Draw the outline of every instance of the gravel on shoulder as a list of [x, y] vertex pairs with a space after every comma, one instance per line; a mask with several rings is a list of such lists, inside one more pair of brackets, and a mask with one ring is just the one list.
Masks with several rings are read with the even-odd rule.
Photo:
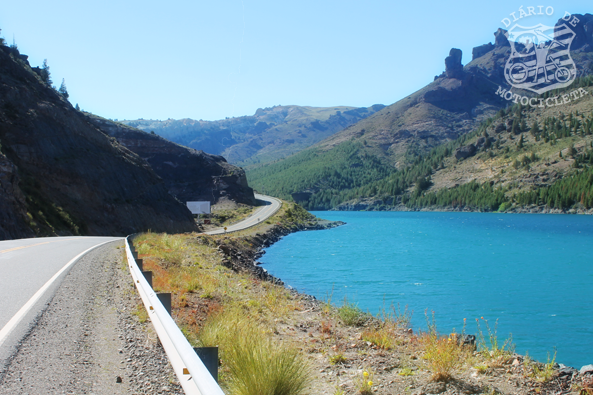
[[143, 306], [124, 261], [123, 241], [116, 241], [91, 251], [77, 262], [65, 278], [45, 311], [30, 332], [23, 340], [0, 378], [0, 395], [77, 394], [111, 395], [120, 394], [166, 394], [183, 395], [183, 391], [153, 328], [143, 311]]

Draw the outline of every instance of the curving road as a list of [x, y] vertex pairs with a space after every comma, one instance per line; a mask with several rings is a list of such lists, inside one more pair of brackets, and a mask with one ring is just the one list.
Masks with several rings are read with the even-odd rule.
[[263, 207], [258, 208], [254, 213], [245, 219], [235, 224], [228, 226], [226, 230], [223, 228], [216, 229], [205, 233], [210, 235], [214, 235], [227, 233], [246, 229], [256, 225], [275, 214], [282, 204], [280, 200], [269, 196], [259, 194], [255, 194], [255, 197]]
[[41, 238], [0, 241], [0, 373], [8, 359], [14, 352], [18, 343], [30, 329], [36, 319], [45, 307], [63, 278], [78, 259], [87, 252], [103, 244], [122, 239], [114, 237], [49, 237]]

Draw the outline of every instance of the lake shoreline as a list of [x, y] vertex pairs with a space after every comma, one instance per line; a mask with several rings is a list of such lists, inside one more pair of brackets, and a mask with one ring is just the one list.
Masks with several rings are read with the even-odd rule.
[[339, 206], [327, 211], [374, 211], [397, 212], [464, 212], [487, 213], [530, 214], [565, 214], [588, 215], [593, 215], [593, 208], [588, 209], [581, 207], [566, 209], [551, 208], [544, 205], [534, 205], [518, 207], [511, 207], [503, 211], [497, 211], [485, 210], [468, 206], [450, 207], [434, 206], [419, 208], [415, 207], [411, 208], [401, 204], [393, 206], [387, 205], [380, 201], [370, 199], [368, 200], [363, 200], [351, 203], [344, 203]]
[[[288, 228], [283, 228], [282, 230], [274, 229], [268, 236], [272, 237], [266, 237], [258, 243], [259, 250], [257, 255], [251, 259], [250, 265], [259, 269], [255, 270], [262, 270], [270, 276], [274, 278], [277, 283], [284, 285], [284, 283], [282, 280], [282, 275], [278, 276], [281, 278], [279, 278], [272, 276], [264, 269], [259, 264], [258, 259], [262, 257], [265, 253], [265, 249], [269, 247], [273, 244], [280, 240], [285, 236], [289, 234], [297, 232], [301, 230], [314, 230], [320, 228], [308, 228], [300, 229], [294, 228], [289, 230]], [[315, 298], [315, 296], [309, 295], [310, 298]], [[427, 210], [422, 210], [422, 212], [430, 212]], [[288, 289], [295, 290], [289, 286]], [[314, 212], [314, 214], [323, 215]], [[419, 211], [413, 211], [417, 213], [421, 211]], [[299, 288], [303, 288], [300, 285]], [[302, 294], [308, 295], [304, 293]]]
[[[322, 328], [328, 318], [321, 313], [324, 303], [312, 295], [305, 293], [286, 285], [281, 278], [273, 276], [264, 269], [258, 260], [265, 254], [265, 249], [280, 241], [286, 236], [293, 233], [310, 230], [323, 230], [346, 224], [343, 222], [317, 220], [313, 223], [306, 224], [286, 223], [275, 223], [269, 228], [264, 231], [241, 237], [239, 241], [228, 238], [221, 240], [217, 247], [224, 257], [224, 265], [239, 271], [249, 271], [258, 279], [272, 282], [287, 289], [296, 297], [307, 301], [306, 315], [317, 314], [310, 317], [308, 325]], [[502, 363], [501, 368], [490, 368], [486, 374], [480, 372], [476, 373], [473, 368], [462, 374], [463, 380], [470, 381], [490, 380], [500, 389], [508, 379], [508, 370], [512, 372], [516, 393], [529, 394], [535, 388], [541, 388], [543, 393], [552, 394], [553, 383], [542, 384], [527, 376], [523, 376], [527, 370], [526, 366], [539, 366], [543, 369], [544, 364], [537, 362], [530, 362], [524, 355], [514, 354]], [[337, 344], [338, 349], [330, 349], [330, 355], [343, 353], [347, 360], [355, 361], [355, 353], [338, 350], [348, 350], [356, 344], [352, 351], [362, 348], [368, 351], [368, 362], [372, 365], [379, 366], [386, 354], [375, 346], [361, 340], [361, 334], [373, 325], [347, 329], [334, 322], [335, 336], [346, 336], [343, 341], [349, 342], [345, 349], [340, 340]], [[578, 370], [568, 366], [556, 364], [554, 368], [556, 377], [555, 382], [564, 385], [580, 384], [589, 373], [581, 374]], [[339, 365], [330, 365], [317, 366], [323, 377], [326, 372], [336, 374], [345, 371], [350, 372], [354, 367], [345, 370]], [[384, 384], [390, 377], [403, 377], [398, 375], [392, 376], [388, 371], [376, 373]], [[421, 332], [400, 334], [406, 342], [421, 336]], [[428, 383], [420, 387], [424, 392], [429, 390], [432, 384]], [[392, 365], [400, 368], [395, 368], [398, 372], [403, 365]], [[413, 354], [418, 356], [421, 361], [421, 354]], [[421, 375], [420, 370], [414, 374]], [[398, 380], [407, 381], [402, 378]]]

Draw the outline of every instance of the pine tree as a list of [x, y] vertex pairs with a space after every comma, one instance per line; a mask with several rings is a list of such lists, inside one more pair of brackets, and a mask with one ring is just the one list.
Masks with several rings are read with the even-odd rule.
[[524, 144], [523, 135], [521, 134], [519, 142], [518, 141], [517, 146], [518, 150], [521, 150], [522, 149]]
[[66, 86], [65, 81], [65, 79], [63, 79], [59, 89], [58, 92], [67, 100], [69, 96]]
[[520, 133], [519, 128], [519, 126], [517, 120], [515, 119], [512, 124], [511, 133], [512, 135], [516, 135]]
[[513, 163], [513, 168], [518, 169], [520, 167], [520, 163], [516, 158]]
[[41, 78], [43, 81], [44, 82], [50, 86], [51, 86], [52, 82], [50, 74], [50, 69], [48, 65], [47, 64], [47, 59], [44, 59], [41, 71]]
[[525, 119], [522, 119], [521, 122], [520, 127], [520, 131], [521, 133], [525, 132], [529, 129], [528, 127]]
[[75, 107], [76, 110], [79, 111], [80, 111], [80, 108], [78, 102]]
[[530, 133], [534, 136], [536, 136], [540, 134], [541, 132], [541, 130], [537, 121], [536, 119], [533, 124], [531, 128]]

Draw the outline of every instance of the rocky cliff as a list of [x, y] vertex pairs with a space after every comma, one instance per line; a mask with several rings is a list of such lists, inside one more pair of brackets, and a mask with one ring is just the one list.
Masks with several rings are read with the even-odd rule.
[[15, 238], [22, 238], [34, 236], [34, 231], [22, 220], [27, 219], [27, 206], [25, 197], [19, 186], [20, 181], [16, 166], [3, 154], [0, 155], [0, 240]]
[[[320, 147], [330, 148], [344, 141], [355, 139], [364, 139], [368, 144], [377, 148], [376, 152], [386, 156], [393, 162], [401, 162], [405, 153], [415, 154], [424, 153], [430, 148], [465, 134], [473, 129], [483, 120], [495, 114], [498, 110], [512, 104], [495, 94], [499, 86], [511, 90], [504, 77], [504, 69], [511, 50], [506, 31], [499, 28], [494, 34], [494, 44], [490, 43], [476, 47], [472, 50], [473, 60], [465, 66], [461, 63], [462, 54], [461, 50], [453, 48], [445, 61], [445, 71], [431, 83], [418, 91], [319, 143]], [[571, 46], [571, 53], [581, 77], [592, 72], [593, 56], [593, 14], [574, 14], [580, 22], [575, 30], [576, 36]], [[566, 23], [559, 19], [558, 24]], [[516, 89], [512, 91], [522, 93]]]
[[24, 55], [20, 55], [16, 49], [0, 46], [0, 141], [2, 153], [0, 157], [0, 220], [0, 239], [6, 239], [40, 235], [73, 234], [102, 235], [124, 235], [143, 230], [174, 232], [192, 231], [197, 228], [188, 209], [171, 195], [163, 181], [152, 169], [147, 162], [90, 123], [87, 117], [77, 111], [53, 89], [43, 82], [38, 74], [29, 65]]
[[89, 121], [102, 131], [115, 138], [124, 146], [138, 155], [149, 163], [152, 168], [164, 181], [169, 193], [184, 203], [188, 201], [207, 200], [214, 204], [223, 199], [228, 199], [238, 203], [255, 204], [254, 191], [248, 186], [244, 170], [229, 164], [223, 157], [209, 154], [179, 145], [163, 138], [126, 125], [88, 114]]

